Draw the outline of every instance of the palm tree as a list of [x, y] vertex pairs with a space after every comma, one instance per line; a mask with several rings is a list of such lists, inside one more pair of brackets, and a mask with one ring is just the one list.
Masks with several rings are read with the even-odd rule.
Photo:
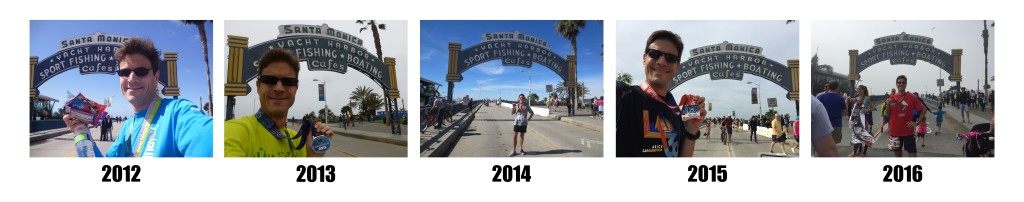
[[[197, 27], [200, 37], [201, 43], [203, 50], [204, 56], [203, 58], [206, 64], [206, 69], [208, 88], [208, 95], [211, 100], [211, 104], [212, 102], [212, 95], [211, 72], [209, 62], [208, 44], [208, 40], [206, 34], [205, 23], [209, 20], [181, 20], [182, 23], [188, 25], [193, 25]], [[212, 103], [208, 108], [211, 115], [213, 114]], [[212, 21], [209, 22], [212, 24]]]
[[350, 97], [349, 99], [358, 106], [363, 100], [365, 98], [370, 94], [374, 92], [372, 90], [370, 87], [364, 86], [358, 86], [354, 91], [350, 93]]
[[[985, 57], [985, 67], [984, 65], [985, 73], [985, 78], [989, 77], [988, 76], [988, 69], [987, 71], [988, 63], [988, 49], [989, 45], [988, 43], [989, 33], [987, 20], [983, 20], [983, 32], [982, 30], [983, 43], [984, 49], [983, 50]], [[990, 87], [987, 80], [983, 88], [987, 91]], [[994, 28], [994, 23], [992, 25]]]
[[[563, 37], [569, 39], [572, 47], [574, 56], [578, 56], [576, 37], [580, 34], [580, 30], [584, 29], [586, 25], [586, 22], [582, 20], [561, 20], [556, 22], [556, 31]], [[579, 93], [575, 92], [571, 92], [571, 94], [574, 94], [573, 98], [570, 102], [574, 106], [579, 103], [575, 103], [575, 98], [579, 97]], [[579, 81], [574, 81], [577, 83]], [[573, 109], [574, 107], [569, 108]], [[575, 72], [572, 74], [576, 74]]]
[[360, 33], [365, 30], [370, 29], [373, 35], [377, 55], [379, 59], [383, 60], [379, 32], [378, 30], [386, 30], [386, 24], [379, 24], [374, 20], [357, 20], [356, 23], [362, 25], [367, 25], [359, 30]]
[[[383, 60], [379, 30], [386, 30], [386, 24], [379, 24], [374, 20], [357, 20], [356, 23], [362, 25], [367, 25], [364, 27], [360, 28], [360, 33], [365, 30], [370, 29], [373, 35], [377, 55], [380, 60]], [[392, 100], [388, 97], [385, 101], [387, 104], [386, 112], [389, 116], [388, 117], [389, 119], [391, 113], [390, 108]]]
[[384, 102], [383, 98], [378, 94], [374, 92], [370, 92], [360, 103], [359, 109], [361, 110], [361, 114], [365, 116], [366, 115], [371, 115], [376, 112], [376, 110], [381, 108], [383, 106]]
[[372, 114], [383, 105], [383, 100], [381, 96], [373, 91], [370, 87], [364, 86], [358, 86], [356, 90], [351, 93], [349, 99], [357, 106], [360, 111], [360, 115]]
[[630, 73], [617, 73], [616, 81], [622, 82], [627, 84], [631, 84], [633, 79]]

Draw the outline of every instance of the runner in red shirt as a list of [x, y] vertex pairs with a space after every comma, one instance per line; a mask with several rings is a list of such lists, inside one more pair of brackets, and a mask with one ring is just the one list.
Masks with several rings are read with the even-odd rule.
[[890, 150], [894, 151], [896, 157], [902, 157], [902, 150], [906, 150], [909, 157], [917, 157], [916, 141], [914, 137], [914, 129], [919, 123], [924, 121], [922, 116], [913, 121], [913, 110], [921, 111], [924, 110], [924, 106], [918, 98], [912, 94], [906, 93], [907, 79], [904, 75], [897, 76], [897, 86], [898, 92], [889, 96], [885, 103], [888, 107], [890, 119], [890, 139], [889, 144]]

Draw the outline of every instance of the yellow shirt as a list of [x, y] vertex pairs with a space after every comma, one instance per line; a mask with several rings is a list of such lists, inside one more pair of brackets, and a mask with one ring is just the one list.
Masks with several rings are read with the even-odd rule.
[[783, 133], [783, 127], [779, 119], [774, 119], [772, 122], [772, 127], [773, 135], [782, 135]]
[[[306, 152], [305, 148], [297, 150], [290, 147], [287, 139], [279, 139], [274, 136], [266, 129], [259, 122], [254, 116], [246, 116], [237, 119], [226, 121], [224, 127], [224, 153], [225, 157], [306, 157]], [[285, 128], [280, 132], [290, 137], [295, 135], [298, 132]], [[293, 139], [293, 144], [298, 144], [299, 140]]]

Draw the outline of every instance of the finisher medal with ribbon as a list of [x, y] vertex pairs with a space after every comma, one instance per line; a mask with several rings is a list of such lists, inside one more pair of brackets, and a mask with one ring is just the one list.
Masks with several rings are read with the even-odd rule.
[[311, 143], [311, 149], [316, 153], [321, 154], [325, 154], [331, 146], [330, 139], [318, 132], [315, 128], [315, 123], [310, 120], [304, 120], [302, 126], [299, 131], [299, 135], [306, 134], [312, 132], [313, 139]]

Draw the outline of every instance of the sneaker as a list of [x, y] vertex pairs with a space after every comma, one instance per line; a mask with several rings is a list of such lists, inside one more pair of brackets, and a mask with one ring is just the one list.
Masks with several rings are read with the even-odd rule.
[[795, 148], [791, 148], [792, 153], [797, 153]]
[[520, 154], [525, 155], [525, 151], [522, 149], [520, 149]]
[[510, 154], [509, 156], [511, 157], [516, 155], [516, 151], [514, 149]]

